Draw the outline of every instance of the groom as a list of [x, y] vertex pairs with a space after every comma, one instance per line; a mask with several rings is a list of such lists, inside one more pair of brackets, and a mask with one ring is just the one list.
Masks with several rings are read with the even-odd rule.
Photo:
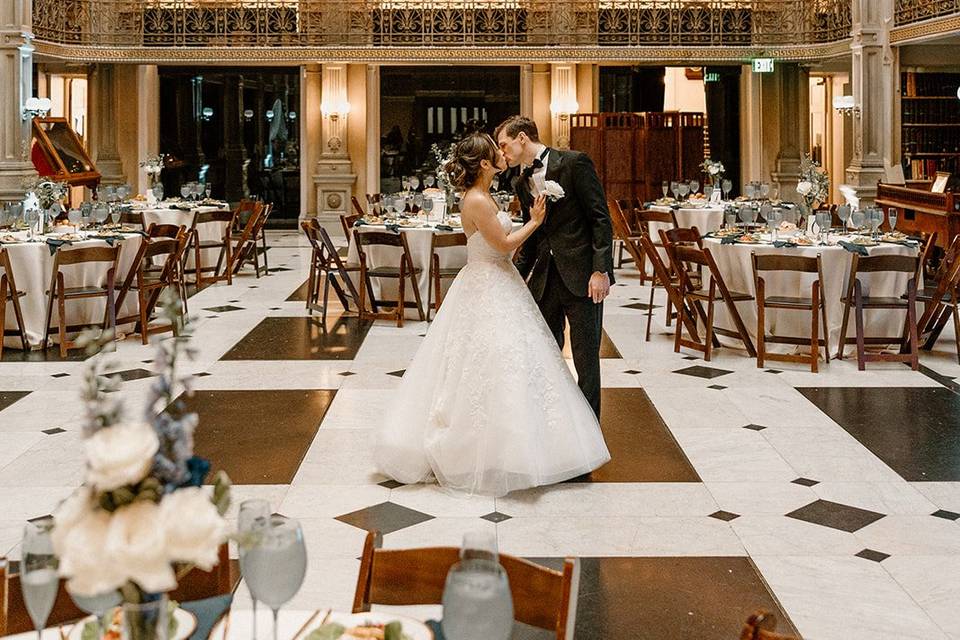
[[497, 127], [494, 136], [509, 165], [523, 167], [514, 185], [524, 220], [529, 220], [529, 210], [535, 198], [543, 192], [547, 181], [557, 182], [562, 188], [565, 196], [552, 202], [548, 199], [546, 220], [518, 251], [517, 268], [526, 281], [561, 349], [564, 343], [564, 321], [569, 321], [572, 353], [580, 387], [599, 420], [601, 387], [599, 354], [602, 330], [603, 302], [613, 282], [612, 229], [604, 191], [590, 158], [579, 151], [562, 151], [545, 147], [539, 140], [537, 125], [529, 118], [517, 115], [510, 117]]

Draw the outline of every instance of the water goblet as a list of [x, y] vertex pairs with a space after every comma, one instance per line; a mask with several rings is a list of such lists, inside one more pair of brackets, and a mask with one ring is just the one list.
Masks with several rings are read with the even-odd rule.
[[728, 179], [723, 179], [721, 183], [721, 188], [723, 195], [724, 200], [727, 200], [732, 189], [732, 181]]
[[698, 180], [693, 179], [689, 183], [690, 195], [695, 195], [698, 193], [700, 185]]
[[890, 233], [894, 232], [897, 224], [899, 211], [897, 207], [889, 207], [887, 212], [887, 216], [889, 225]]
[[296, 520], [277, 515], [266, 517], [260, 526], [256, 528], [253, 544], [246, 551], [244, 561], [247, 584], [253, 597], [269, 606], [273, 614], [273, 640], [277, 640], [279, 609], [296, 595], [302, 585], [305, 576], [307, 564], [307, 555], [302, 530], [299, 524]]
[[187, 199], [190, 195], [192, 193], [192, 189], [188, 182], [181, 185], [180, 191], [182, 199]]
[[121, 211], [119, 206], [113, 206], [110, 211], [110, 218], [113, 225], [117, 225], [119, 223], [121, 216]]
[[759, 214], [765, 221], [768, 220], [771, 213], [773, 209], [772, 205], [769, 203], [763, 203], [759, 209]]
[[815, 213], [815, 222], [818, 228], [818, 237], [819, 235], [821, 244], [825, 244], [827, 242], [829, 229], [831, 220], [831, 215], [829, 211], [819, 210]]
[[158, 182], [153, 186], [152, 191], [154, 196], [158, 203], [162, 201], [164, 197], [164, 188], [162, 183]]
[[102, 193], [102, 197], [105, 201], [109, 202], [113, 201], [116, 197], [116, 188], [111, 185], [103, 188]]
[[670, 188], [670, 183], [667, 181], [662, 181], [661, 187], [662, 191], [663, 197], [666, 198]]
[[52, 610], [59, 588], [58, 559], [54, 552], [51, 534], [54, 524], [52, 516], [26, 523], [21, 546], [22, 556], [20, 575], [21, 588], [28, 613], [37, 631], [37, 639], [41, 640], [42, 631]]
[[882, 208], [875, 206], [870, 208], [870, 220], [872, 235], [875, 239], [878, 235], [879, 228], [882, 224], [884, 216]]
[[780, 210], [771, 208], [766, 213], [765, 218], [772, 241], [776, 242], [778, 238], [777, 234], [780, 221], [781, 214]]
[[24, 221], [28, 227], [28, 238], [32, 240], [34, 237], [35, 226], [40, 218], [40, 210], [33, 207], [31, 207], [24, 210]]
[[736, 225], [738, 214], [737, 209], [733, 206], [729, 205], [724, 209], [724, 214], [726, 226], [727, 229], [733, 229]]
[[689, 192], [689, 184], [685, 182], [678, 183], [678, 192], [681, 199], [685, 198]]
[[839, 206], [837, 210], [837, 214], [840, 219], [842, 223], [842, 231], [845, 232], [847, 231], [848, 222], [851, 216], [851, 206], [848, 204], [844, 204]]
[[442, 599], [443, 609], [442, 629], [446, 637], [459, 640], [506, 640], [510, 637], [513, 626], [513, 606], [507, 574], [498, 561], [495, 538], [491, 536], [465, 534], [460, 561], [448, 571]]
[[425, 197], [422, 204], [422, 209], [425, 214], [425, 216], [429, 219], [431, 213], [434, 207], [434, 200], [429, 197]]
[[402, 176], [401, 182], [403, 190], [404, 191], [406, 192], [410, 190], [411, 184], [410, 178], [407, 176]]
[[860, 231], [865, 220], [865, 214], [863, 210], [857, 209], [851, 213], [850, 219], [854, 227], [858, 231]]
[[703, 189], [705, 198], [708, 202], [712, 200], [712, 198], [715, 188], [712, 184], [706, 184]]
[[113, 590], [89, 596], [81, 596], [70, 592], [71, 598], [80, 610], [95, 616], [96, 634], [96, 638], [101, 638], [106, 625], [104, 618], [107, 612], [120, 605], [122, 601], [119, 591]]
[[431, 174], [429, 174], [424, 177], [424, 184], [425, 184], [427, 188], [432, 188], [434, 186], [435, 182], [435, 176]]
[[81, 222], [82, 213], [79, 209], [73, 208], [68, 211], [68, 220], [70, 224], [78, 228]]
[[746, 183], [744, 187], [744, 194], [749, 200], [753, 200], [755, 194], [754, 187], [753, 183]]
[[673, 195], [673, 200], [677, 200], [679, 189], [679, 183], [676, 181], [671, 181], [670, 186], [670, 190]]
[[760, 184], [759, 193], [761, 198], [767, 199], [770, 193], [770, 184], [765, 182]]
[[[420, 184], [420, 180], [418, 176], [412, 175], [409, 179], [411, 188], [415, 191], [419, 188]], [[497, 181], [497, 179], [495, 176], [494, 180]]]
[[[246, 578], [247, 572], [245, 561], [247, 551], [252, 545], [256, 537], [257, 528], [264, 526], [271, 513], [270, 503], [266, 500], [260, 499], [249, 499], [242, 502], [239, 507], [237, 528], [240, 535], [240, 540], [238, 546], [239, 561], [242, 575]], [[257, 634], [257, 600], [248, 582], [252, 603], [252, 639], [256, 640]]]

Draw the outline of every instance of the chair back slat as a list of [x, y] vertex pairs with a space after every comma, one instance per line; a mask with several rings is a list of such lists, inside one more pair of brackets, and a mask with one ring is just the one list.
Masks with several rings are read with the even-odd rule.
[[896, 255], [862, 256], [853, 253], [853, 263], [851, 272], [862, 273], [892, 272], [915, 273], [920, 259], [919, 256]]
[[459, 233], [434, 233], [432, 237], [432, 249], [467, 246], [467, 236], [461, 232]]
[[357, 240], [358, 245], [363, 246], [378, 245], [398, 247], [403, 247], [403, 239], [402, 234], [396, 233], [377, 231], [373, 231], [365, 232], [355, 231], [355, 235]]
[[340, 215], [339, 217], [344, 233], [344, 237], [348, 239], [351, 237], [354, 224], [362, 216], [358, 215]]
[[756, 271], [788, 271], [808, 273], [819, 273], [819, 254], [817, 257], [776, 254], [754, 254], [754, 262]]
[[114, 262], [119, 254], [120, 247], [118, 246], [99, 246], [68, 248], [60, 248], [57, 252], [56, 263], [60, 266], [100, 262]]
[[218, 211], [197, 212], [194, 216], [194, 226], [202, 224], [218, 222], [232, 223], [239, 211], [218, 210]]
[[702, 237], [697, 227], [677, 227], [665, 230], [660, 230], [661, 238], [665, 246], [669, 244], [677, 246], [684, 245], [694, 245], [703, 248]]
[[152, 238], [178, 238], [182, 230], [186, 229], [185, 225], [168, 224], [152, 223], [147, 230], [147, 235]]
[[122, 211], [120, 215], [120, 224], [134, 224], [143, 227], [143, 213], [138, 211]]
[[365, 215], [365, 211], [356, 196], [351, 196], [351, 200], [354, 211], [356, 215], [361, 217]]
[[180, 246], [181, 238], [160, 238], [144, 243], [146, 248], [143, 254], [143, 260], [150, 260], [154, 257], [178, 253]]
[[694, 264], [702, 266], [709, 266], [708, 260], [704, 251], [698, 247], [677, 244], [670, 247], [677, 261], [688, 264]]

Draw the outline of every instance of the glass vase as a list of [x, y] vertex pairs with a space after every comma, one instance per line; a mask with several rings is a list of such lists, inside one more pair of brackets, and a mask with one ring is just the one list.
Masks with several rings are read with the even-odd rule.
[[165, 594], [156, 599], [141, 603], [124, 602], [122, 606], [123, 613], [122, 632], [121, 636], [122, 640], [167, 640], [169, 627], [169, 616], [168, 599]]

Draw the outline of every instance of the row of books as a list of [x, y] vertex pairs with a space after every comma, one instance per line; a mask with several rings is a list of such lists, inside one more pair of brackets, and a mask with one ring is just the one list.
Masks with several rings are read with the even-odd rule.
[[918, 128], [904, 126], [901, 133], [901, 142], [904, 152], [917, 153], [960, 153], [960, 127], [952, 128]]
[[952, 173], [957, 173], [958, 165], [960, 165], [960, 159], [947, 157], [936, 159], [915, 159], [910, 161], [910, 178], [916, 180], [932, 180], [938, 171], [946, 171]]
[[906, 97], [927, 96], [956, 96], [960, 81], [960, 73], [934, 73], [902, 72], [901, 83], [902, 96]]
[[953, 124], [960, 123], [960, 99], [954, 98], [947, 100], [913, 100], [909, 98], [903, 99], [901, 103], [901, 117], [903, 125], [914, 124]]

